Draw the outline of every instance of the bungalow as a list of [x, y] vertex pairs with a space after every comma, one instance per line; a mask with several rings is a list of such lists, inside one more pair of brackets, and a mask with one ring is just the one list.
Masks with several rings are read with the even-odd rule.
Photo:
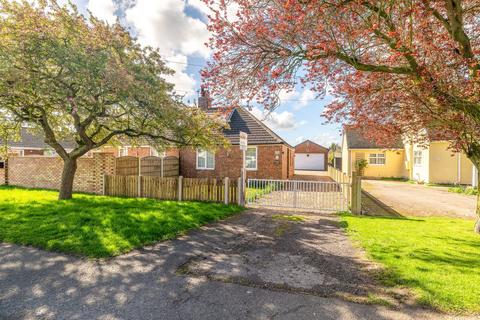
[[[254, 178], [277, 179], [287, 179], [292, 177], [294, 173], [294, 148], [287, 143], [247, 110], [241, 106], [231, 110], [226, 118], [230, 128], [224, 129], [224, 136], [231, 142], [231, 148], [222, 148], [214, 152], [190, 148], [181, 148], [180, 153], [180, 174], [185, 177], [222, 177], [239, 178], [242, 164], [242, 153], [239, 147], [239, 133], [244, 132], [248, 134], [248, 148], [246, 152], [246, 163], [247, 177]], [[205, 111], [214, 115], [218, 115], [215, 109], [205, 105], [200, 105]]]
[[364, 171], [364, 176], [368, 178], [403, 178], [424, 183], [453, 184], [461, 184], [470, 185], [474, 181], [473, 177], [475, 169], [472, 163], [464, 153], [454, 152], [448, 149], [449, 141], [431, 139], [425, 144], [420, 145], [416, 143], [401, 142], [401, 140], [394, 144], [386, 146], [380, 146], [368, 140], [362, 135], [360, 130], [345, 127], [343, 132], [342, 151], [343, 172], [350, 174], [355, 170], [355, 164], [357, 160], [366, 159], [368, 164]]
[[[26, 127], [22, 127], [20, 130], [20, 136], [18, 140], [12, 140], [7, 142], [8, 148], [7, 152], [9, 156], [52, 156], [56, 154], [52, 148], [44, 142], [44, 137], [39, 135], [34, 134]], [[74, 142], [63, 141], [62, 144], [67, 150], [74, 148]], [[0, 143], [4, 143], [1, 140]]]
[[399, 178], [405, 178], [409, 176], [405, 166], [405, 151], [400, 140], [396, 143], [389, 145], [381, 146], [365, 138], [359, 129], [344, 127], [342, 142], [342, 171], [350, 175], [355, 169], [355, 163], [360, 160], [366, 160], [368, 164], [364, 171], [364, 176], [370, 178], [394, 177]]

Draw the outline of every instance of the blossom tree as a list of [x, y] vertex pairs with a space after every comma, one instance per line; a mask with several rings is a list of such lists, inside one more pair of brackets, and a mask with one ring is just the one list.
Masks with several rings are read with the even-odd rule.
[[[270, 110], [277, 107], [279, 90], [291, 90], [299, 82], [314, 89], [320, 98], [329, 87], [336, 99], [325, 108], [324, 115], [329, 121], [339, 121], [361, 128], [370, 128], [366, 134], [370, 139], [385, 143], [402, 136], [417, 142], [424, 142], [432, 137], [449, 140], [453, 150], [465, 152], [476, 167], [480, 168], [480, 0], [472, 0], [274, 0], [204, 0], [212, 11], [209, 27], [213, 35], [208, 45], [214, 50], [212, 61], [203, 74], [217, 101], [238, 103], [244, 99], [255, 100]], [[234, 18], [230, 13], [233, 6], [238, 10]], [[477, 220], [476, 231], [480, 232], [480, 224]], [[476, 213], [480, 215], [480, 204]]]
[[[93, 17], [87, 18], [77, 12], [74, 6], [61, 6], [54, 0], [29, 2], [21, 1], [0, 0], [0, 139], [4, 142], [22, 126], [27, 125], [29, 129], [45, 137], [45, 141], [64, 161], [59, 199], [71, 199], [78, 158], [107, 143], [129, 140], [133, 143], [147, 142], [160, 148], [186, 145], [212, 148], [225, 142], [221, 133], [224, 124], [198, 109], [185, 106], [174, 96], [172, 84], [165, 81], [165, 76], [174, 72], [166, 67], [157, 49], [141, 47], [120, 24], [109, 25]], [[71, 150], [61, 143], [67, 139], [75, 144]]]

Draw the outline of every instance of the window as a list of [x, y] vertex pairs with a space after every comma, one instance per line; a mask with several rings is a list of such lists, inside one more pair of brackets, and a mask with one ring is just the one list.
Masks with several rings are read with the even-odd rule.
[[0, 159], [0, 169], [4, 169], [5, 167], [5, 161]]
[[385, 163], [385, 154], [381, 153], [372, 153], [374, 154], [369, 154], [369, 164], [374, 165], [384, 165]]
[[120, 157], [127, 156], [128, 156], [128, 146], [124, 146], [126, 147], [120, 147], [119, 154]]
[[420, 166], [422, 165], [422, 161], [423, 153], [422, 151], [414, 151], [414, 156], [413, 158], [415, 167], [416, 166]]
[[249, 170], [257, 170], [257, 147], [248, 147], [246, 153], [245, 159], [246, 169]]
[[202, 170], [214, 170], [215, 168], [215, 157], [214, 153], [208, 151], [202, 150], [197, 150], [197, 159], [196, 163], [197, 165], [197, 169]]

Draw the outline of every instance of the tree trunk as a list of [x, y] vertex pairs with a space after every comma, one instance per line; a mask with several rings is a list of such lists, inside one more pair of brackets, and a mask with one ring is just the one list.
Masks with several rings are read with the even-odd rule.
[[480, 191], [480, 185], [478, 185], [480, 182], [480, 157], [475, 155], [469, 157], [473, 164], [477, 169], [477, 192], [476, 211], [477, 219], [475, 224], [474, 231], [479, 234], [480, 234]]
[[480, 234], [480, 190], [480, 167], [479, 165], [474, 163], [477, 169], [477, 192], [476, 211], [477, 219], [475, 224], [474, 231], [479, 234]]
[[77, 159], [68, 158], [64, 160], [64, 165], [63, 169], [60, 189], [59, 196], [59, 200], [64, 200], [72, 198], [73, 188], [73, 183], [77, 166]]

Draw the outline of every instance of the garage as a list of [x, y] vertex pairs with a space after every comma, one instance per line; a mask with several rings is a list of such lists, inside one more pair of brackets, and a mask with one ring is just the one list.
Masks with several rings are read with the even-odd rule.
[[307, 140], [295, 146], [295, 170], [309, 170], [322, 171], [326, 170], [326, 167], [328, 159], [328, 149], [316, 143], [309, 140]]

